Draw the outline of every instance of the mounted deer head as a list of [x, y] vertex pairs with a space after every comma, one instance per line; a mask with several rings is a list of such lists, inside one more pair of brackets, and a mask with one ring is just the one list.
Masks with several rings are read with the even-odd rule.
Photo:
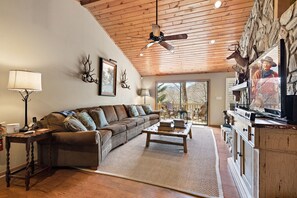
[[82, 76], [82, 80], [85, 82], [91, 83], [95, 82], [93, 83], [99, 84], [99, 83], [98, 79], [94, 79], [93, 75], [96, 75], [91, 73], [95, 70], [90, 68], [92, 67], [91, 66], [92, 62], [90, 60], [90, 55], [87, 56], [87, 57], [82, 60], [82, 64], [84, 65], [84, 71]]
[[122, 88], [125, 88], [130, 89], [130, 87], [127, 83], [128, 80], [126, 72], [126, 68], [123, 73], [122, 71], [122, 73], [120, 83]]
[[226, 58], [226, 59], [230, 59], [234, 58], [237, 63], [238, 64], [243, 67], [246, 67], [249, 63], [249, 62], [248, 58], [243, 58], [240, 53], [239, 48], [239, 43], [235, 44], [230, 45], [235, 47], [233, 48], [235, 49], [232, 49], [228, 48], [228, 51], [234, 51], [231, 55]]

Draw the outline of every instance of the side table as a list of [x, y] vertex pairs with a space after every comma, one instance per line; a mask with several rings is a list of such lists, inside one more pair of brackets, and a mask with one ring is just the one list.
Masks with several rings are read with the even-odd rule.
[[[21, 132], [20, 133], [8, 134], [6, 136], [7, 165], [6, 176], [6, 181], [7, 187], [10, 187], [10, 182], [11, 178], [25, 179], [25, 184], [27, 192], [29, 189], [30, 182], [30, 178], [39, 173], [47, 169], [51, 170], [51, 163], [49, 163], [49, 166], [44, 167], [39, 170], [38, 172], [33, 172], [35, 171], [34, 162], [34, 147], [33, 143], [39, 141], [44, 140], [48, 140], [50, 141], [49, 148], [49, 162], [51, 162], [51, 145], [52, 131], [48, 129], [40, 129], [35, 131], [35, 133], [29, 134], [25, 134]], [[10, 149], [11, 143], [22, 143], [26, 144], [26, 166], [12, 172], [10, 170]], [[17, 173], [25, 169], [25, 176], [16, 175], [16, 172]], [[31, 149], [31, 162], [30, 159], [30, 147]]]

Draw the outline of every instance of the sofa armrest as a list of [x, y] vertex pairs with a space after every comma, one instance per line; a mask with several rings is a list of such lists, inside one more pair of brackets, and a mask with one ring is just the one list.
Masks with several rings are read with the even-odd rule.
[[55, 143], [73, 145], [95, 145], [99, 143], [100, 142], [100, 138], [99, 131], [95, 130], [93, 131], [88, 131], [70, 132], [57, 132], [52, 134], [53, 137], [52, 142]]
[[156, 114], [160, 115], [161, 111], [162, 110], [154, 110], [149, 114]]

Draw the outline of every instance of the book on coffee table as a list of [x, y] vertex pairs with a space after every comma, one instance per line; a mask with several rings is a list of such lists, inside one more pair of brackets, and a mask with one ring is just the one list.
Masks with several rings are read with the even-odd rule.
[[185, 124], [185, 120], [181, 119], [175, 119], [173, 120], [174, 124], [174, 127], [179, 128], [186, 128]]
[[158, 126], [158, 131], [174, 131], [174, 127], [172, 126]]

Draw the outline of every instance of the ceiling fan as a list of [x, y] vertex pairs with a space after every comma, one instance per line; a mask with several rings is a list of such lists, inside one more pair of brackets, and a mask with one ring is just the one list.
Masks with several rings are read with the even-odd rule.
[[168, 50], [172, 53], [174, 52], [174, 47], [166, 42], [166, 41], [171, 40], [187, 39], [188, 35], [186, 34], [181, 34], [166, 36], [164, 36], [164, 33], [160, 31], [160, 27], [158, 24], [158, 0], [156, 0], [156, 24], [152, 24], [152, 31], [149, 35], [149, 39], [147, 40], [153, 40], [141, 49], [140, 56], [144, 56], [143, 55], [142, 51], [150, 47], [156, 43], [160, 44], [162, 46]]

